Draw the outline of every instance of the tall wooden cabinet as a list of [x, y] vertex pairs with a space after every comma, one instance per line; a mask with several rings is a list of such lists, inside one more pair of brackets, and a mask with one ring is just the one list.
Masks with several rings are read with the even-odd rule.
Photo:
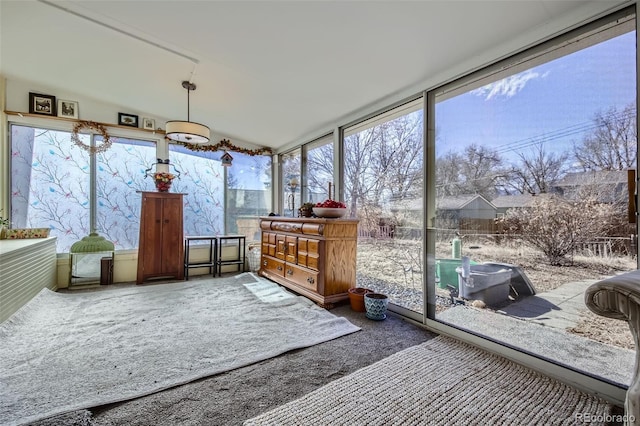
[[292, 218], [278, 217], [264, 217], [260, 219], [261, 235], [261, 263], [259, 274], [276, 282], [328, 308], [332, 307], [334, 303], [348, 298], [348, 289], [356, 286], [357, 220], [343, 219]]
[[140, 284], [149, 278], [172, 277], [179, 279], [184, 279], [183, 200], [183, 194], [163, 192], [142, 192], [140, 232], [138, 255], [137, 283]]

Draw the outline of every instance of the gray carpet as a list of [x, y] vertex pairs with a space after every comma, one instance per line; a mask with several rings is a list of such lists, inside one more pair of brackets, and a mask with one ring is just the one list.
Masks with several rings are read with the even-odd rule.
[[285, 425], [382, 426], [465, 425], [469, 424], [488, 425], [569, 425], [586, 423], [596, 425], [606, 424], [606, 418], [611, 415], [612, 407], [605, 401], [579, 391], [503, 358], [450, 338], [440, 336], [425, 343], [406, 349], [378, 362], [332, 382], [302, 397], [246, 421], [243, 426]]
[[147, 395], [201, 378], [255, 363], [294, 349], [315, 345], [360, 330], [355, 325], [318, 307], [306, 299], [292, 295], [274, 284], [248, 273], [228, 278], [124, 288], [90, 293], [62, 294], [44, 290], [0, 327], [0, 425], [25, 424], [54, 415]]

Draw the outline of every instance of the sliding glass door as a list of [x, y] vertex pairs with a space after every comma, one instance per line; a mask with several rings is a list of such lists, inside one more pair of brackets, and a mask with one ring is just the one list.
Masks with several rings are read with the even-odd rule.
[[433, 253], [435, 276], [432, 283], [436, 320], [618, 384], [628, 385], [635, 357], [632, 336], [625, 322], [596, 317], [584, 305], [584, 289], [599, 279], [637, 268], [637, 233], [635, 223], [629, 223], [629, 176], [633, 181], [637, 163], [636, 47], [635, 14], [623, 11], [616, 16], [595, 23], [434, 91], [434, 170], [427, 190], [433, 195], [435, 216]]

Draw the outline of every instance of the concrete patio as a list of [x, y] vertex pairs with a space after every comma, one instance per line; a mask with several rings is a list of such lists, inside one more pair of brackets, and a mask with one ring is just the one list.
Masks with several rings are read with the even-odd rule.
[[558, 363], [593, 375], [597, 375], [617, 385], [627, 386], [631, 381], [635, 360], [635, 351], [593, 341], [565, 331], [568, 328], [576, 325], [580, 316], [580, 312], [588, 310], [584, 302], [584, 291], [597, 280], [588, 280], [565, 284], [552, 291], [524, 297], [520, 300], [496, 311], [474, 308], [470, 306], [458, 305], [438, 314], [437, 319], [458, 327], [480, 334]]

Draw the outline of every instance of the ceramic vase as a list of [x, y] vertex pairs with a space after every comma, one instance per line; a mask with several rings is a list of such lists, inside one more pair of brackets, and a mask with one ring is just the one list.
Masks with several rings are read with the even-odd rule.
[[372, 320], [380, 321], [386, 319], [386, 314], [388, 303], [388, 296], [380, 293], [375, 293], [366, 293], [364, 296], [364, 301], [366, 313], [366, 317]]
[[364, 298], [365, 294], [372, 292], [371, 290], [364, 288], [357, 287], [355, 288], [349, 288], [348, 292], [350, 303], [352, 310], [358, 312], [365, 312], [366, 310], [364, 302]]

